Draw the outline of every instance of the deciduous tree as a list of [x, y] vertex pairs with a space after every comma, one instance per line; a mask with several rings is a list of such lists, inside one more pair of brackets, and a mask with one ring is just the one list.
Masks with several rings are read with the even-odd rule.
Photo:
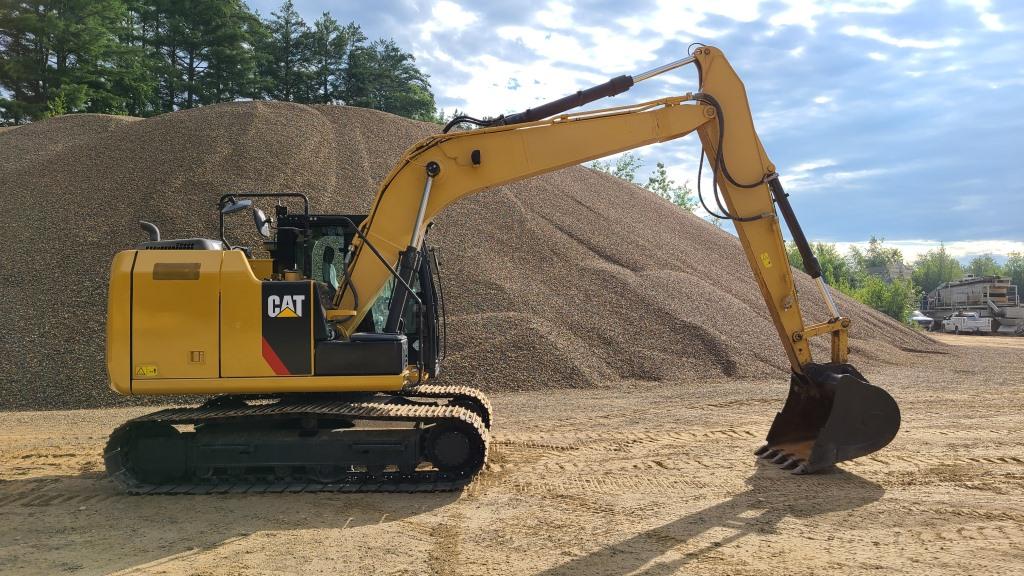
[[680, 185], [668, 177], [667, 171], [664, 163], [657, 161], [655, 171], [649, 176], [647, 184], [644, 187], [661, 197], [688, 211], [693, 212], [698, 202], [694, 196], [686, 183]]
[[978, 276], [998, 276], [1003, 274], [1003, 268], [995, 260], [991, 254], [984, 254], [973, 258], [965, 268], [965, 272]]
[[945, 249], [943, 244], [938, 249], [933, 249], [920, 256], [914, 263], [913, 280], [924, 292], [930, 292], [943, 283], [961, 278], [964, 272], [960, 263]]

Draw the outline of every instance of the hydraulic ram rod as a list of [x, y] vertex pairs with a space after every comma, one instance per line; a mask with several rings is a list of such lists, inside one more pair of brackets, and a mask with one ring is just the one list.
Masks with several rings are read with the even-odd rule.
[[602, 98], [614, 96], [629, 90], [632, 86], [638, 83], [696, 61], [694, 57], [687, 57], [658, 67], [635, 76], [621, 75], [606, 82], [530, 109], [503, 117], [497, 124], [509, 125], [537, 121], [587, 104]]

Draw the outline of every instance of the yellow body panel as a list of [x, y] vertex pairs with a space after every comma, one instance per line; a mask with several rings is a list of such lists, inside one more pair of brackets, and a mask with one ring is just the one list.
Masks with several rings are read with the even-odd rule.
[[219, 303], [221, 251], [163, 250], [137, 251], [133, 273], [132, 294], [132, 375], [135, 380], [150, 378], [216, 378], [219, 374]]
[[299, 392], [380, 392], [401, 390], [414, 377], [407, 371], [400, 375], [362, 376], [276, 376], [260, 378], [163, 379], [151, 379], [137, 380], [133, 386], [133, 394], [140, 395], [204, 394], [249, 394]]
[[399, 375], [349, 376], [276, 375], [262, 356], [262, 284], [253, 273], [242, 251], [211, 251], [129, 250], [116, 254], [111, 268], [107, 325], [107, 365], [111, 388], [120, 394], [139, 395], [311, 392], [342, 392], [395, 391], [420, 378], [413, 365]]
[[248, 264], [251, 269], [252, 274], [259, 280], [267, 280], [271, 278], [273, 274], [273, 259], [253, 259], [248, 261]]
[[243, 253], [239, 251], [225, 251], [221, 271], [221, 290], [224, 295], [221, 300], [221, 376], [226, 377], [258, 377], [275, 376], [274, 372], [262, 356], [261, 282], [257, 279]]
[[121, 394], [131, 394], [131, 322], [131, 277], [136, 251], [122, 251], [115, 255], [111, 267], [108, 288], [108, 314], [106, 326], [106, 364], [111, 388]]

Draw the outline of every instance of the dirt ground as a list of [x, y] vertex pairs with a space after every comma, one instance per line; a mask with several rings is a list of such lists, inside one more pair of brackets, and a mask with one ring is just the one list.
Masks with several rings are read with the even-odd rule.
[[109, 429], [144, 409], [0, 413], [0, 572], [19, 574], [453, 574], [539, 574], [550, 575], [633, 574], [1024, 574], [1024, 364], [1024, 339], [938, 336], [953, 345], [947, 355], [923, 354], [917, 366], [863, 369], [869, 379], [886, 387], [902, 405], [904, 424], [894, 443], [876, 455], [841, 465], [836, 472], [798, 478], [751, 458], [787, 391], [784, 382], [695, 382], [667, 385], [638, 384], [598, 390], [494, 395], [496, 419], [491, 463], [481, 477], [463, 493], [424, 495], [264, 495], [128, 497], [119, 493], [103, 475], [100, 453]]

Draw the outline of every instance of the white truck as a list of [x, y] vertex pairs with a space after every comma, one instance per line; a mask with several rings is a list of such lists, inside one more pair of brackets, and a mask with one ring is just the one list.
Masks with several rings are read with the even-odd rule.
[[943, 320], [942, 325], [943, 331], [947, 333], [964, 334], [988, 334], [992, 333], [992, 318], [988, 317], [980, 317], [978, 313], [974, 312], [958, 312]]

